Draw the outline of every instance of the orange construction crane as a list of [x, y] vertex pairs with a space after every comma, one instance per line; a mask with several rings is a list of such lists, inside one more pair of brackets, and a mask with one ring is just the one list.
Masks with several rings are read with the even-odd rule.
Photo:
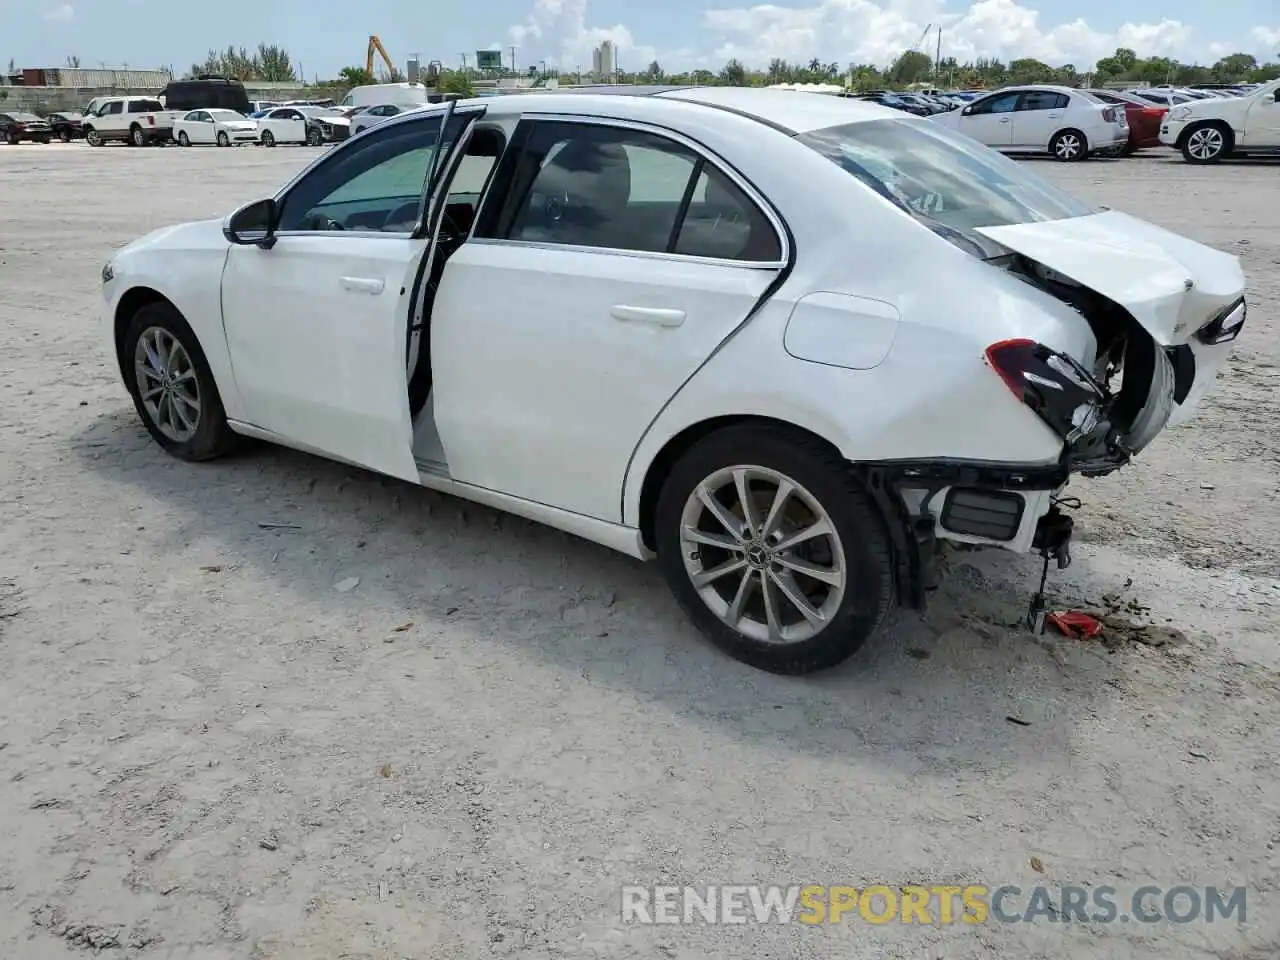
[[368, 40], [366, 64], [366, 72], [373, 76], [375, 52], [380, 55], [387, 68], [389, 74], [394, 77], [397, 73], [395, 66], [382, 43], [377, 35], [370, 35]]

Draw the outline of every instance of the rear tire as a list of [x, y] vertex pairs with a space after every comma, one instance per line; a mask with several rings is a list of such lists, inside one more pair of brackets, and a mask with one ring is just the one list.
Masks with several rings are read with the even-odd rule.
[[181, 147], [190, 147], [191, 145], [188, 134], [184, 131], [180, 131], [178, 137], [178, 142]]
[[134, 125], [130, 131], [130, 141], [133, 146], [138, 147], [143, 147], [148, 146], [149, 138], [140, 126]]
[[[204, 461], [227, 454], [239, 445], [239, 437], [230, 430], [215, 381], [198, 339], [178, 310], [166, 302], [151, 302], [142, 307], [130, 321], [121, 344], [121, 363], [125, 384], [133, 398], [136, 410], [153, 439], [171, 455], [186, 461]], [[177, 362], [173, 370], [163, 370], [172, 395], [181, 390], [185, 399], [177, 397], [166, 402], [156, 394], [162, 379], [147, 374], [158, 365], [148, 359], [148, 350], [139, 346], [145, 335], [149, 344], [158, 339], [166, 344], [177, 343], [186, 362]], [[189, 403], [194, 396], [196, 406]]]
[[[834, 667], [854, 655], [879, 628], [894, 601], [893, 559], [884, 519], [843, 459], [819, 442], [776, 427], [749, 425], [724, 429], [699, 442], [679, 460], [664, 483], [655, 512], [655, 535], [659, 564], [676, 600], [711, 642], [736, 660], [772, 673], [798, 675]], [[745, 529], [742, 489], [746, 489], [753, 529]], [[805, 539], [794, 539], [800, 530], [823, 530]]]
[[1082, 132], [1074, 129], [1068, 129], [1056, 133], [1050, 142], [1050, 152], [1055, 159], [1062, 162], [1080, 162], [1087, 158], [1089, 154], [1088, 140]]

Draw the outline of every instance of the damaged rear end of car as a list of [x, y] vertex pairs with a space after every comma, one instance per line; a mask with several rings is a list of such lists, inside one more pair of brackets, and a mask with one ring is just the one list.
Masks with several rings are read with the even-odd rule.
[[[969, 268], [943, 274], [956, 282], [956, 293], [986, 293], [995, 312], [1014, 280], [1016, 307], [965, 332], [963, 322], [922, 318], [973, 339], [973, 377], [997, 377], [1007, 389], [1003, 402], [1020, 404], [1027, 411], [1026, 462], [1008, 459], [1009, 441], [987, 445], [1003, 454], [990, 460], [939, 456], [854, 463], [888, 518], [897, 542], [899, 600], [920, 609], [936, 581], [932, 564], [941, 541], [1038, 553], [1064, 567], [1069, 563], [1072, 523], [1063, 493], [1072, 476], [1101, 477], [1120, 469], [1147, 448], [1165, 428], [1190, 417], [1218, 376], [1247, 318], [1243, 274], [1237, 258], [1119, 212], [1087, 207], [1028, 172], [947, 132], [905, 120], [854, 125], [807, 134], [800, 138], [935, 235], [921, 240], [929, 262], [942, 262], [940, 240], [971, 255]], [[1043, 429], [1049, 430], [1056, 458], [1044, 459]], [[984, 342], [982, 332], [1000, 332]]]

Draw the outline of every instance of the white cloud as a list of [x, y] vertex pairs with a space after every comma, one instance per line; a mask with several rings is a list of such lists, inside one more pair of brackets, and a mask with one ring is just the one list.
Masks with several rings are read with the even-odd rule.
[[62, 4], [49, 10], [43, 15], [43, 19], [54, 22], [69, 22], [75, 19], [75, 10], [73, 6], [69, 4]]
[[[1112, 32], [1097, 31], [1081, 18], [1046, 25], [1038, 12], [1011, 0], [976, 0], [961, 14], [945, 13], [945, 0], [818, 0], [808, 7], [785, 7], [767, 4], [705, 10], [700, 21], [706, 40], [695, 48], [657, 50], [651, 45], [639, 43], [622, 23], [609, 27], [588, 25], [588, 0], [536, 0], [524, 22], [509, 29], [511, 42], [521, 46], [523, 63], [542, 57], [566, 70], [590, 62], [591, 50], [605, 38], [614, 41], [623, 69], [639, 69], [654, 58], [671, 70], [700, 66], [716, 69], [731, 57], [758, 68], [774, 58], [805, 62], [815, 57], [825, 62], [887, 64], [919, 39], [929, 23], [941, 28], [943, 55], [960, 59], [1033, 57], [1053, 64], [1072, 63], [1084, 70], [1119, 47], [1129, 47], [1142, 56], [1167, 56], [1188, 61], [1210, 62], [1227, 53], [1243, 50], [1270, 59], [1280, 50], [1280, 27], [1255, 27], [1250, 36], [1220, 43], [1196, 36], [1188, 25], [1176, 20], [1124, 25]], [[932, 31], [923, 45], [932, 55], [938, 34]]]

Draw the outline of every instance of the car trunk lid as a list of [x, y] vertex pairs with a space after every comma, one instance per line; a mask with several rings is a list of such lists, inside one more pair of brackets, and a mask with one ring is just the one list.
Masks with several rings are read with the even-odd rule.
[[1117, 211], [1106, 211], [1089, 216], [1042, 222], [978, 228], [976, 232], [1109, 299], [1127, 310], [1160, 346], [1171, 347], [1187, 343], [1204, 324], [1243, 295], [1243, 274], [1238, 258]]

